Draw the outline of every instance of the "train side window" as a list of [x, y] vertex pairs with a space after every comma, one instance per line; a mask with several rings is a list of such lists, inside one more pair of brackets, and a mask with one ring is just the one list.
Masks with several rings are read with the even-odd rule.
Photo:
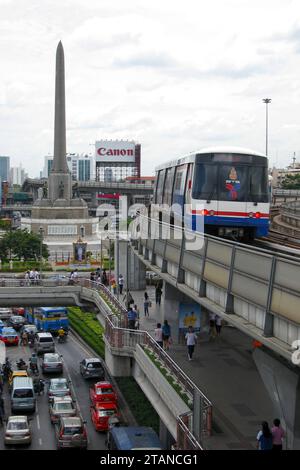
[[174, 167], [167, 169], [164, 188], [163, 201], [164, 204], [168, 204], [170, 206], [172, 202], [172, 195], [173, 183], [174, 179], [175, 167]]
[[158, 204], [161, 204], [163, 199], [163, 191], [165, 175], [165, 170], [160, 170], [158, 174], [158, 178], [156, 196], [156, 201], [154, 201]]
[[188, 174], [186, 186], [185, 197], [185, 204], [191, 204], [192, 185], [193, 170], [194, 166], [193, 164], [189, 164]]
[[185, 183], [188, 166], [185, 164], [186, 165], [181, 165], [176, 167], [175, 181], [174, 186], [173, 192], [172, 203], [183, 205]]

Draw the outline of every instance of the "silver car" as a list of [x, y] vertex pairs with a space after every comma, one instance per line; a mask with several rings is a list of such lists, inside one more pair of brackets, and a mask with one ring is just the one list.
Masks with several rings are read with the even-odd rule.
[[32, 435], [29, 423], [29, 420], [27, 416], [11, 416], [8, 418], [4, 437], [4, 441], [5, 445], [31, 444]]
[[47, 353], [43, 355], [42, 364], [42, 370], [44, 374], [51, 373], [62, 373], [63, 371], [63, 367], [62, 356], [57, 353]]
[[55, 397], [58, 397], [71, 396], [70, 383], [66, 378], [55, 378], [50, 380], [48, 388], [48, 402], [52, 402]]
[[71, 397], [56, 397], [52, 400], [54, 401], [49, 406], [49, 411], [50, 415], [51, 423], [56, 423], [59, 421], [60, 417], [75, 417], [77, 414], [77, 410], [75, 405]]
[[96, 378], [100, 380], [104, 380], [105, 378], [105, 372], [103, 364], [100, 359], [96, 358], [87, 358], [80, 362], [80, 372], [81, 374], [85, 379]]

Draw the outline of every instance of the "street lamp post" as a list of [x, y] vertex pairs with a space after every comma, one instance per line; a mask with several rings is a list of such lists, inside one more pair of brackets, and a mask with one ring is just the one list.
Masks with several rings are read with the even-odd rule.
[[272, 100], [269, 98], [267, 98], [262, 100], [266, 105], [266, 156], [268, 156], [268, 104], [271, 103]]

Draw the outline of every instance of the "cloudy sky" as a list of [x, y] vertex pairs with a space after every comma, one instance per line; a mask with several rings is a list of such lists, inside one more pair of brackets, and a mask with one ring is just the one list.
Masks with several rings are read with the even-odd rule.
[[270, 163], [279, 166], [289, 164], [294, 151], [300, 157], [300, 5], [298, 0], [137, 0], [0, 0], [0, 155], [10, 155], [14, 166], [21, 162], [31, 176], [38, 176], [43, 164], [43, 156], [53, 152], [55, 52], [58, 41], [63, 40], [66, 66], [67, 132], [67, 151], [72, 152], [94, 152], [93, 142], [98, 139], [134, 139], [142, 144], [142, 174], [152, 174], [155, 165], [197, 149], [212, 145], [239, 145], [261, 151], [265, 151], [265, 107], [262, 98], [273, 98], [269, 108], [269, 145]]

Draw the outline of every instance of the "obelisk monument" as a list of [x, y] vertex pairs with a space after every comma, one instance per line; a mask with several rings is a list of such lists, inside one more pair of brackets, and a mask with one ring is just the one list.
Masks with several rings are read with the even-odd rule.
[[56, 69], [55, 92], [55, 111], [54, 134], [54, 154], [52, 170], [49, 176], [48, 183], [49, 199], [53, 202], [58, 199], [64, 199], [68, 201], [72, 198], [72, 178], [66, 160], [66, 127], [65, 104], [65, 78], [64, 55], [63, 47], [61, 41], [60, 41], [57, 47], [56, 56]]

